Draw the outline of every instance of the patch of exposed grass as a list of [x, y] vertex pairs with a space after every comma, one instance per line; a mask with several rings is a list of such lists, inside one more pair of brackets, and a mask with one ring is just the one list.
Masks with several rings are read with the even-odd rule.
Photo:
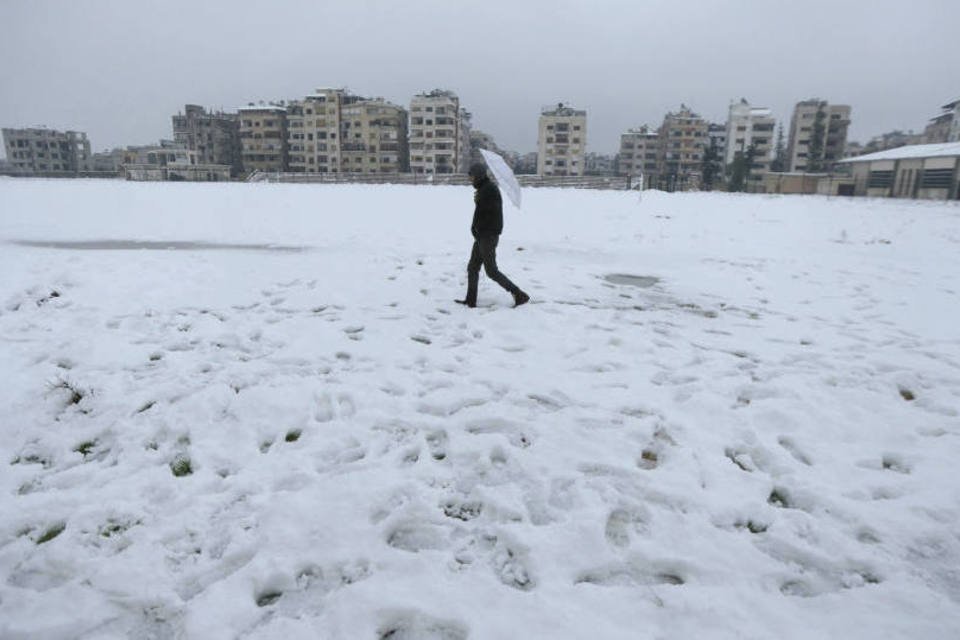
[[751, 520], [747, 520], [746, 522], [740, 521], [735, 523], [735, 527], [739, 529], [746, 529], [754, 534], [758, 534], [766, 532], [769, 527], [767, 524], [762, 523]]
[[782, 508], [792, 508], [792, 503], [786, 490], [781, 488], [774, 488], [771, 492], [768, 498], [768, 503], [774, 506]]
[[268, 590], [257, 596], [256, 601], [257, 607], [263, 607], [268, 606], [276, 602], [283, 594], [279, 591]]
[[129, 522], [121, 521], [111, 518], [98, 528], [98, 534], [104, 538], [111, 538], [122, 534], [132, 527], [143, 523], [139, 520]]
[[88, 393], [87, 391], [83, 390], [75, 384], [63, 378], [61, 378], [51, 384], [51, 390], [62, 390], [68, 393], [67, 406], [78, 405]]
[[30, 454], [16, 456], [11, 462], [10, 465], [27, 464], [39, 464], [48, 469], [52, 463], [50, 459], [46, 457], [32, 453]]
[[190, 458], [185, 455], [178, 455], [170, 464], [172, 472], [175, 477], [181, 477], [193, 474], [192, 464]]
[[300, 437], [303, 432], [299, 429], [291, 429], [286, 433], [285, 440], [287, 442], [296, 442]]
[[60, 535], [65, 530], [66, 522], [62, 521], [50, 526], [36, 541], [37, 545], [43, 544], [52, 540]]
[[637, 465], [642, 469], [651, 470], [657, 467], [659, 463], [659, 456], [657, 452], [651, 449], [644, 449], [641, 453], [640, 459], [637, 461]]
[[91, 441], [83, 441], [72, 450], [79, 453], [85, 457], [90, 454], [99, 442], [95, 439]]

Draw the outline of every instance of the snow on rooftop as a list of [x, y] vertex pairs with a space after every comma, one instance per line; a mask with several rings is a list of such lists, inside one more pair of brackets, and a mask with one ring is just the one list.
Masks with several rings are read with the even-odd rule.
[[843, 163], [852, 163], [872, 161], [910, 159], [937, 157], [943, 157], [960, 156], [960, 142], [952, 142], [948, 143], [939, 143], [903, 146], [878, 152], [844, 159], [839, 161]]
[[246, 105], [238, 108], [237, 111], [264, 111], [268, 110], [275, 111], [287, 111], [286, 107], [277, 105]]

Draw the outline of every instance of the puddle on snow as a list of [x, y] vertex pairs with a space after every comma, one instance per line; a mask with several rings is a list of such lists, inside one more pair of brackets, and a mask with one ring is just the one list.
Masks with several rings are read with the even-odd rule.
[[233, 250], [279, 252], [304, 252], [310, 247], [298, 246], [263, 244], [238, 244], [195, 241], [155, 241], [133, 240], [100, 240], [78, 241], [49, 241], [15, 240], [9, 243], [27, 247], [78, 250], [153, 250], [164, 251], [168, 250], [181, 251], [204, 250]]
[[627, 274], [608, 274], [603, 277], [606, 281], [614, 284], [634, 286], [644, 288], [649, 288], [660, 282], [660, 278], [651, 276], [643, 276]]

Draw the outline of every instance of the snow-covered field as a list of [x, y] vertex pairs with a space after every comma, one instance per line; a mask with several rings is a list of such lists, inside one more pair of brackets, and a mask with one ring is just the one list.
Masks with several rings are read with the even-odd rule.
[[512, 310], [510, 296], [481, 275], [480, 309], [451, 304], [464, 293], [473, 192], [465, 187], [150, 184], [5, 179], [0, 188], [0, 638], [756, 638], [958, 638], [960, 627], [960, 207], [950, 203], [692, 194], [525, 190], [523, 211], [508, 209], [499, 254], [501, 269], [532, 295], [532, 304]]

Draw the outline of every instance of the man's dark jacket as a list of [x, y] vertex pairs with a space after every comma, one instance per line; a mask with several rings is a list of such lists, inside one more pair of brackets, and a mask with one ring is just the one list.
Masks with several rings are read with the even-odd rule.
[[488, 178], [484, 178], [476, 184], [475, 201], [476, 205], [471, 228], [471, 232], [475, 238], [480, 237], [498, 236], [502, 233], [503, 225], [502, 200], [498, 187]]

